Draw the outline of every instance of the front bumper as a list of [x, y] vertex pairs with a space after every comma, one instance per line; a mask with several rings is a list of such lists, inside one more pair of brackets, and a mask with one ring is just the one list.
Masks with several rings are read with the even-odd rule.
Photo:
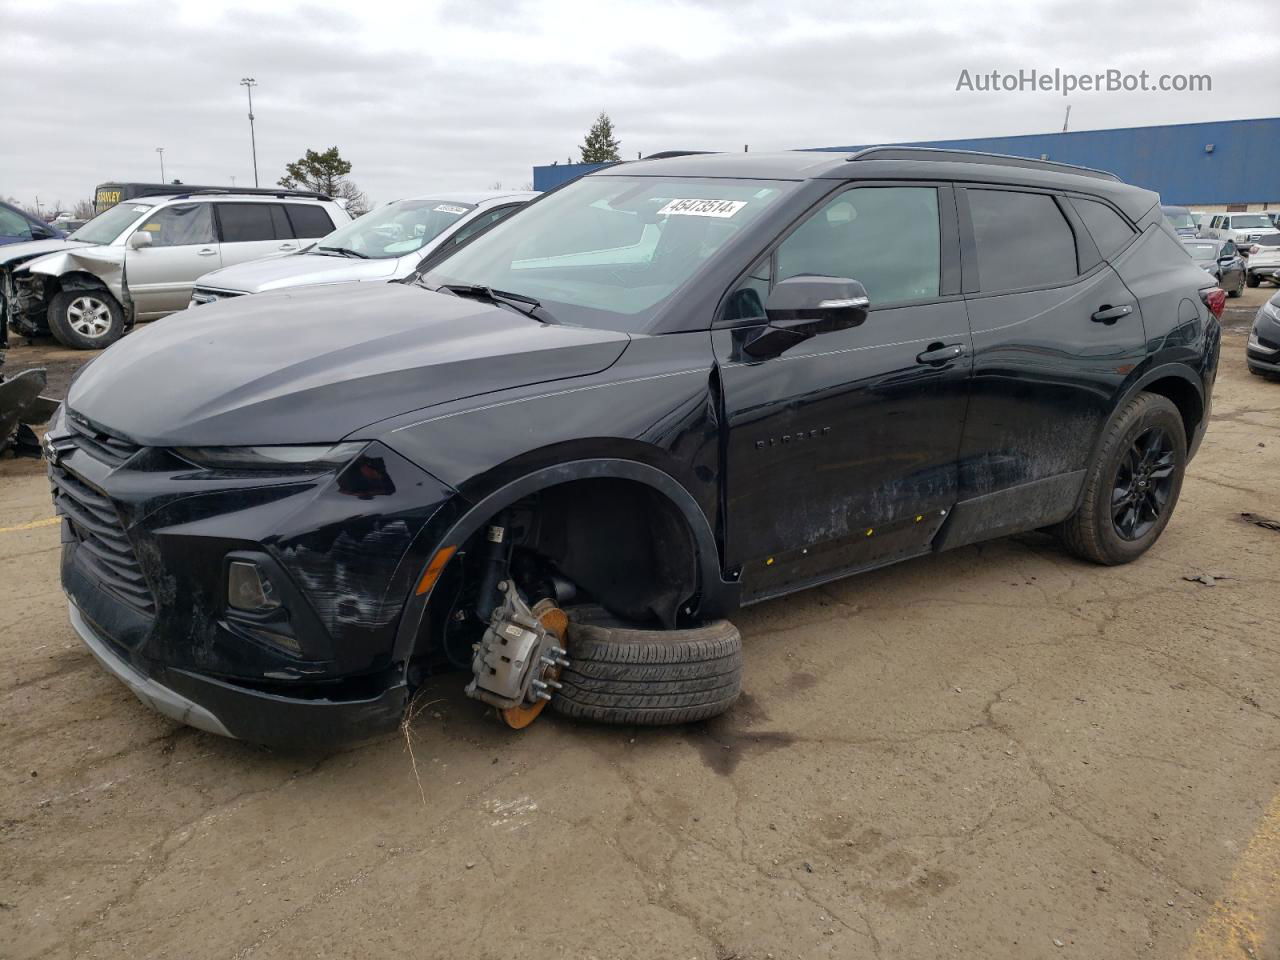
[[392, 684], [376, 696], [357, 700], [309, 700], [266, 693], [185, 671], [156, 667], [156, 676], [147, 675], [125, 659], [71, 601], [70, 618], [74, 629], [102, 666], [125, 685], [146, 706], [175, 721], [214, 734], [278, 747], [323, 749], [364, 739], [397, 727], [409, 696], [404, 682]]
[[[108, 439], [76, 439], [61, 417], [53, 430], [55, 457], [49, 468], [64, 529], [62, 585], [72, 603], [71, 622], [95, 657], [144, 703], [168, 717], [209, 732], [275, 746], [327, 748], [393, 729], [408, 700], [406, 649], [399, 635], [400, 618], [435, 532], [434, 517], [446, 523], [451, 490], [376, 442], [339, 474], [284, 481], [172, 468], [167, 452], [143, 447], [115, 464], [102, 462]], [[226, 605], [228, 563], [247, 554], [256, 557], [281, 597], [286, 622], [256, 623]], [[273, 644], [283, 625], [291, 644]]]

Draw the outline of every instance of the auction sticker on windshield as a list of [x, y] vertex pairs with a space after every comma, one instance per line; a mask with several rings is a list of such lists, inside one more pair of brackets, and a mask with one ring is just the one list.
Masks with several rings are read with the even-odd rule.
[[433, 208], [433, 212], [438, 212], [461, 215], [467, 212], [468, 207], [445, 203], [441, 203]]
[[746, 201], [713, 200], [697, 199], [673, 199], [658, 211], [658, 215], [684, 215], [723, 218], [730, 218], [747, 205]]

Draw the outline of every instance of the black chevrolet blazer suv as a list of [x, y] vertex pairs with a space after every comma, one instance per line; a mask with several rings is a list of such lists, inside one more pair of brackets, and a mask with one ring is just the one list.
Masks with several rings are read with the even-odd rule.
[[1164, 531], [1209, 416], [1224, 295], [1189, 257], [1161, 214], [1158, 196], [1100, 171], [1011, 157], [923, 149], [873, 148], [852, 155], [821, 152], [680, 156], [613, 165], [553, 191], [406, 282], [336, 286], [240, 298], [160, 321], [114, 345], [80, 373], [44, 441], [56, 506], [64, 520], [62, 574], [74, 626], [98, 658], [148, 705], [196, 727], [261, 743], [333, 743], [393, 727], [428, 671], [468, 663], [501, 593], [514, 585], [654, 631], [694, 629], [739, 607], [886, 564], [1018, 532], [1052, 528], [1072, 554], [1106, 565], [1137, 559]]

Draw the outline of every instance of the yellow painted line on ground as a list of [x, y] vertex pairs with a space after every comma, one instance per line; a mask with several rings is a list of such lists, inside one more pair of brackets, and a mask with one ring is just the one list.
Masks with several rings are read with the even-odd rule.
[[14, 532], [24, 531], [53, 525], [59, 523], [60, 517], [51, 517], [14, 526], [6, 527], [0, 527], [0, 534]]
[[1233, 871], [1224, 894], [1214, 905], [1210, 915], [1197, 930], [1186, 960], [1245, 960], [1279, 955], [1263, 952], [1268, 933], [1280, 928], [1280, 794], [1271, 802]]

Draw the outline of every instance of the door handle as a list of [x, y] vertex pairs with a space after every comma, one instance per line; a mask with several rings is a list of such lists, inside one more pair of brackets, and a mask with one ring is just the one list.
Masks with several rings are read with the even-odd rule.
[[288, 251], [297, 249], [296, 244], [286, 243], [280, 245], [278, 249], [284, 251]]
[[1132, 313], [1134, 308], [1130, 305], [1121, 305], [1117, 306], [1103, 305], [1100, 309], [1092, 314], [1091, 319], [1092, 321], [1110, 325], [1116, 323], [1120, 319]]
[[965, 351], [964, 346], [959, 344], [947, 345], [935, 344], [920, 354], [916, 358], [919, 363], [940, 366], [963, 355]]
[[212, 248], [203, 248], [198, 251], [198, 255], [203, 256], [210, 256], [215, 255], [217, 251]]

